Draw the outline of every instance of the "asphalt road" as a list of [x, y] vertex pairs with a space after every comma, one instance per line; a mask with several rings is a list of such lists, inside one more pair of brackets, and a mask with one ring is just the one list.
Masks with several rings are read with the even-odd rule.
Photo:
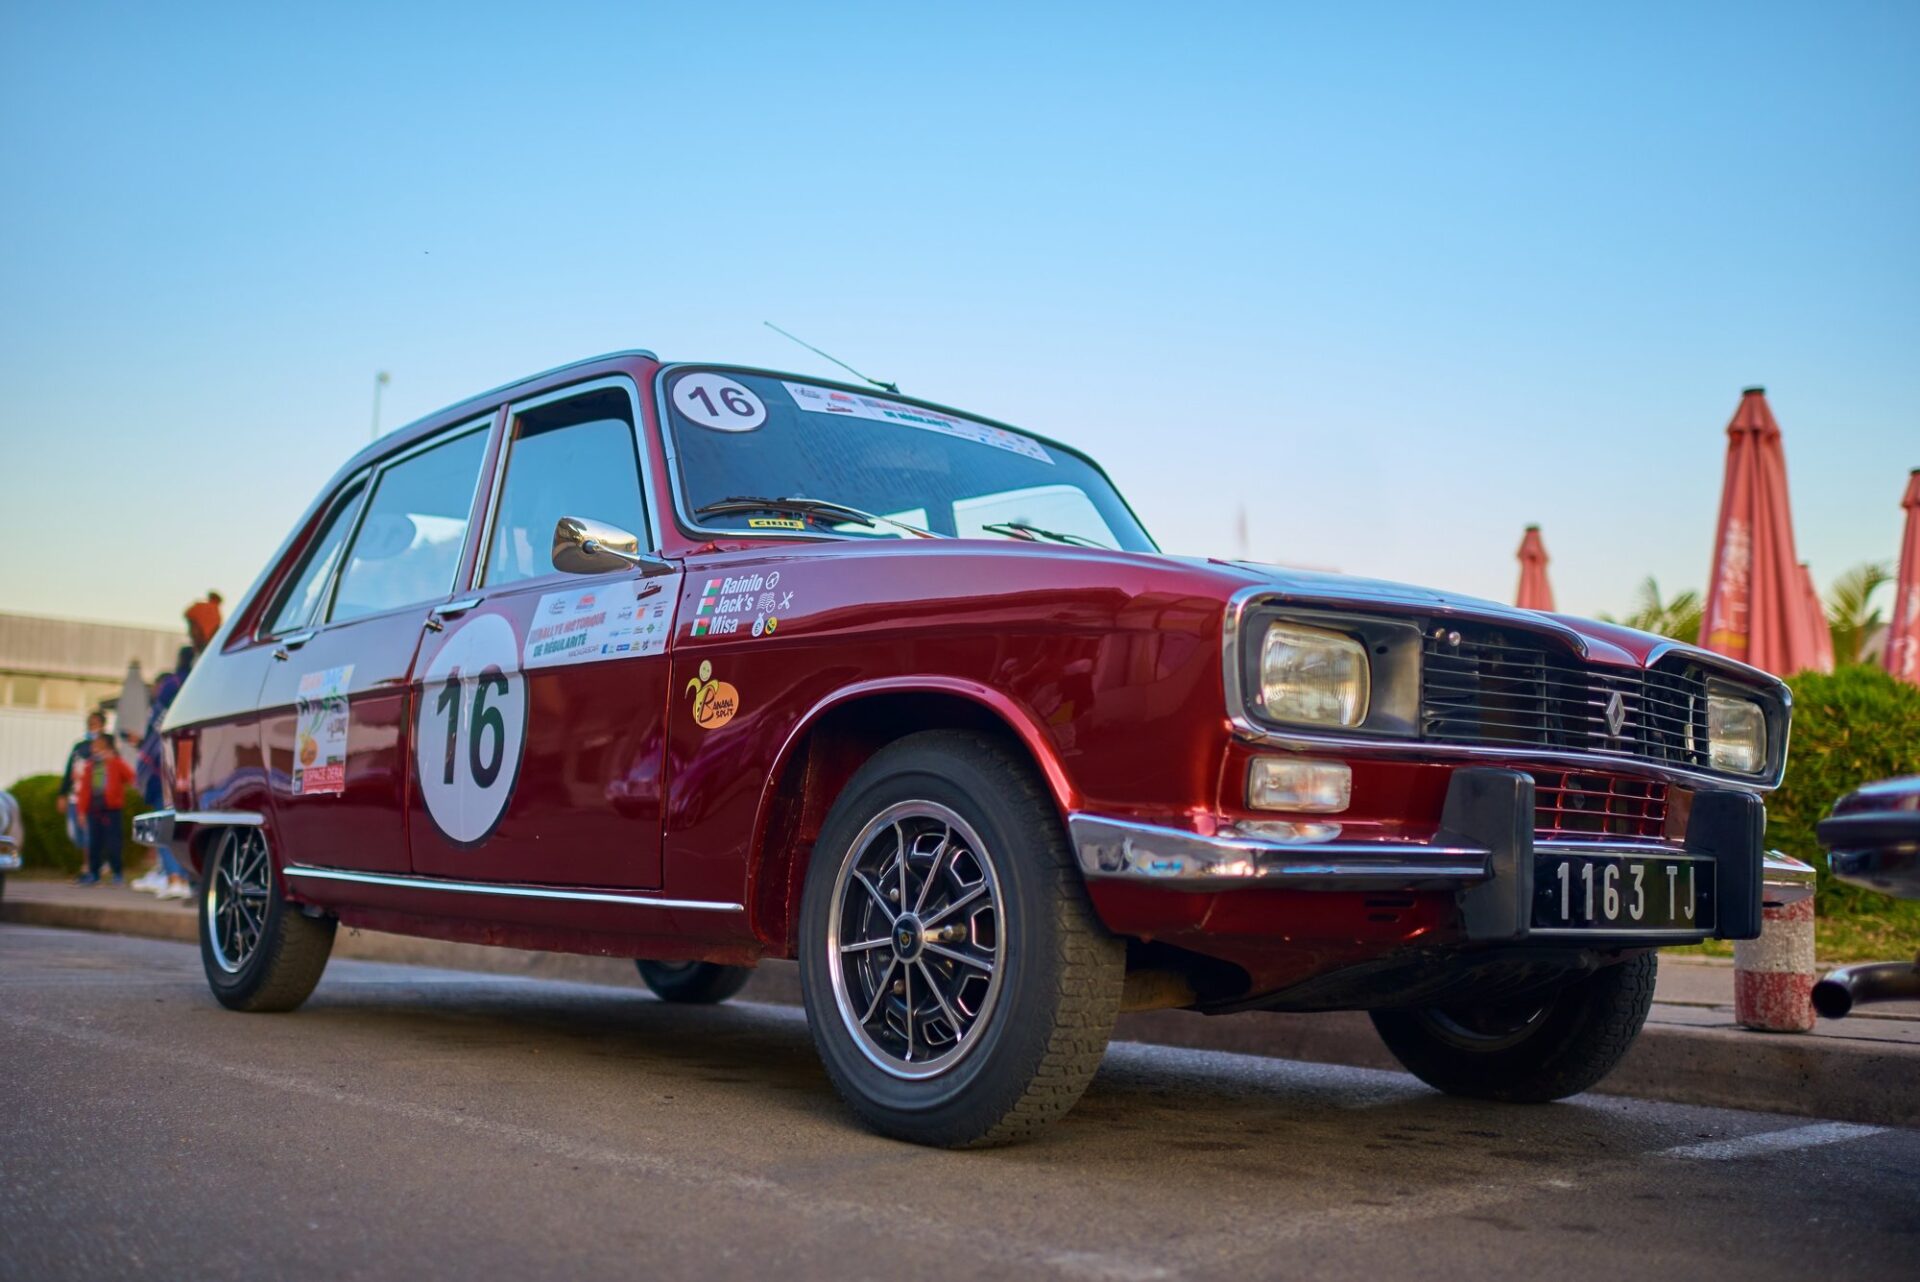
[[625, 990], [339, 961], [301, 1013], [258, 1017], [223, 1012], [205, 991], [195, 951], [178, 943], [0, 926], [0, 1277], [626, 1277], [783, 1279], [1308, 1277], [1641, 1278], [1911, 1278], [1920, 1249], [1920, 1133], [1590, 1096], [1547, 1108], [1506, 1108], [1445, 1099], [1400, 1074], [1119, 1045], [1080, 1107], [1038, 1143], [980, 1154], [935, 1153], [875, 1138], [848, 1120], [816, 1062], [799, 1013], [781, 1007], [670, 1008]]

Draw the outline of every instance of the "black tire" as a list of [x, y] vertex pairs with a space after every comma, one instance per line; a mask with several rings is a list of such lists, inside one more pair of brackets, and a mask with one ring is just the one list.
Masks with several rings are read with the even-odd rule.
[[5, 886], [6, 878], [4, 873], [0, 873], [0, 902], [4, 902], [5, 894]]
[[739, 993], [752, 976], [752, 968], [701, 962], [666, 962], [636, 959], [635, 965], [647, 986], [661, 1001], [684, 1004], [718, 1004]]
[[[902, 738], [874, 755], [848, 782], [823, 825], [805, 880], [800, 923], [800, 971], [810, 1031], [833, 1084], [855, 1113], [874, 1130], [897, 1139], [943, 1147], [984, 1147], [1024, 1140], [1071, 1109], [1098, 1069], [1114, 1024], [1124, 983], [1125, 947], [1097, 921], [1056, 810], [1026, 761], [999, 739], [972, 732], [929, 731]], [[873, 914], [842, 869], [859, 870], [863, 850], [881, 850], [885, 837], [861, 838], [891, 830], [897, 850], [915, 852], [892, 867], [926, 857], [930, 865], [916, 901], [892, 917], [878, 891], [866, 884], [887, 924], [864, 945], [885, 973], [855, 996], [860, 963], [844, 963], [834, 924], [852, 903]], [[882, 816], [918, 806], [959, 818], [929, 855], [901, 834], [899, 823], [874, 829]], [[948, 959], [970, 950], [995, 957], [986, 997], [967, 1000], [968, 969], [931, 954], [937, 941]], [[970, 1013], [943, 1053], [931, 1053], [937, 1010]], [[904, 1055], [883, 1053], [876, 1038], [897, 1034], [891, 1019], [904, 982]], [[906, 960], [891, 951], [893, 932], [912, 914], [920, 941]], [[913, 1065], [914, 1005], [940, 996], [919, 1018], [930, 1052]], [[965, 892], [964, 860], [990, 894], [962, 918], [956, 913], [981, 891]], [[880, 1026], [851, 1012], [870, 992]], [[974, 837], [988, 852], [977, 862], [968, 847]], [[924, 983], [916, 999], [910, 977], [917, 965]], [[900, 823], [943, 822], [910, 813]], [[961, 985], [942, 993], [938, 976]], [[903, 873], [901, 891], [914, 891]]]
[[1515, 1103], [1542, 1103], [1565, 1098], [1593, 1087], [1618, 1064], [1643, 1026], [1652, 1005], [1658, 954], [1649, 952], [1602, 969], [1554, 993], [1509, 1006], [1371, 1012], [1374, 1025], [1394, 1057], [1419, 1079], [1448, 1094]]
[[[199, 938], [204, 971], [214, 996], [227, 1009], [250, 1012], [281, 1012], [294, 1010], [311, 994], [327, 964], [338, 923], [331, 917], [309, 918], [285, 901], [263, 831], [257, 828], [234, 828], [219, 835], [206, 862], [199, 895]], [[259, 928], [245, 948], [214, 927], [230, 922], [223, 905], [237, 897], [260, 907]], [[242, 869], [248, 884], [262, 887], [263, 896], [239, 895], [233, 890], [235, 869]]]

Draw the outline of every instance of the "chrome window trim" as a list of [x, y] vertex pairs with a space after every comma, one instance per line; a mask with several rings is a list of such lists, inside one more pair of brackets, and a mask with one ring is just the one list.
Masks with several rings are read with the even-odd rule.
[[[482, 418], [466, 420], [427, 437], [372, 464], [370, 479], [346, 547], [351, 552], [380, 483], [391, 468], [429, 450], [449, 444], [473, 432], [485, 432], [490, 439], [498, 417], [498, 407]], [[323, 619], [312, 621], [311, 626], [318, 630], [380, 617], [400, 611], [427, 605], [451, 595], [458, 590], [460, 581], [458, 566], [466, 562], [474, 530], [470, 519], [447, 593], [342, 620], [332, 618], [338, 588], [349, 556], [343, 555], [329, 583]], [[470, 517], [486, 481], [486, 468], [482, 466], [476, 469], [474, 488], [469, 497], [467, 512]]]
[[361, 884], [413, 890], [449, 892], [557, 901], [604, 903], [659, 909], [728, 912], [745, 912], [742, 904], [719, 901], [670, 899], [638, 893], [573, 890], [500, 883], [485, 883], [362, 872], [302, 865], [288, 865], [283, 871], [283, 876]]
[[[1785, 742], [1776, 768], [1765, 775], [1722, 774], [1661, 765], [1631, 756], [1434, 742], [1420, 737], [1376, 738], [1301, 729], [1281, 730], [1258, 723], [1250, 716], [1239, 661], [1246, 613], [1256, 605], [1273, 604], [1317, 610], [1349, 610], [1356, 616], [1402, 619], [1421, 613], [1515, 628], [1567, 639], [1583, 657], [1588, 649], [1578, 634], [1557, 626], [1535, 626], [1443, 607], [1423, 611], [1410, 609], [1403, 615], [1369, 609], [1366, 605], [1316, 597], [1300, 599], [1272, 586], [1255, 584], [1235, 591], [1228, 599], [1223, 620], [1222, 671], [1227, 716], [1236, 737], [1252, 743], [1294, 751], [1337, 751], [1351, 757], [1407, 757], [1579, 767], [1587, 770], [1757, 792], [1775, 789], [1784, 775]], [[1689, 650], [1687, 657], [1714, 671], [1741, 673]], [[1777, 689], [1784, 717], [1790, 721], [1791, 695], [1783, 684]], [[1674, 643], [1656, 648], [1646, 664], [1681, 647]]]
[[[340, 559], [331, 569], [321, 588], [320, 597], [314, 611], [316, 615], [331, 607], [334, 586], [373, 489], [373, 477], [378, 467], [371, 465], [356, 472], [333, 490], [319, 518], [323, 524], [332, 512], [332, 498], [356, 483], [362, 486], [348, 521]], [[263, 617], [252, 639], [257, 642], [264, 642], [308, 628], [318, 628], [326, 626], [309, 618], [299, 625], [279, 632], [268, 631], [271, 621]], [[280, 592], [291, 588], [300, 571], [304, 570], [306, 563], [304, 556], [299, 562], [299, 570], [275, 586], [266, 613], [277, 613], [274, 607], [284, 604], [280, 597]]]
[[[646, 537], [651, 540], [648, 550], [658, 555], [662, 545], [661, 528], [658, 515], [639, 391], [631, 376], [617, 372], [506, 403], [504, 420], [500, 425], [500, 440], [481, 524], [482, 539], [464, 588], [476, 591], [487, 590], [484, 579], [492, 538], [492, 533], [519, 416], [527, 411], [610, 388], [622, 388], [627, 394], [632, 442], [635, 452]], [[531, 576], [526, 579], [491, 586], [506, 591], [541, 580], [548, 576]], [[553, 570], [552, 574], [570, 580], [580, 577]], [[601, 520], [593, 513], [569, 513]]]
[[757, 367], [695, 361], [679, 361], [660, 365], [653, 375], [653, 398], [676, 524], [683, 533], [703, 536], [773, 540], [844, 541], [848, 535], [802, 531], [767, 532], [714, 528], [701, 525], [688, 513], [670, 421], [671, 409], [666, 397], [666, 388], [673, 375], [690, 370], [709, 370], [800, 382], [865, 395], [889, 396], [909, 405], [917, 405], [1024, 436], [1046, 446], [1075, 456], [1104, 481], [1152, 548], [1152, 553], [1159, 553], [1159, 546], [1126, 497], [1099, 462], [1080, 449], [1044, 435], [974, 413], [898, 393], [859, 387], [814, 376], [781, 372]]

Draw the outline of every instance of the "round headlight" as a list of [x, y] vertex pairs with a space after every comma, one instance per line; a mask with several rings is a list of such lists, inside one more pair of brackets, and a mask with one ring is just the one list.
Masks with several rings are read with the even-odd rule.
[[1717, 693], [1708, 695], [1709, 760], [1713, 768], [1741, 774], [1759, 774], [1765, 769], [1767, 753], [1765, 710], [1760, 704], [1747, 699]]
[[1268, 625], [1261, 642], [1257, 699], [1266, 716], [1272, 720], [1309, 725], [1349, 728], [1360, 725], [1367, 715], [1370, 679], [1367, 649], [1362, 643], [1344, 634], [1279, 620]]

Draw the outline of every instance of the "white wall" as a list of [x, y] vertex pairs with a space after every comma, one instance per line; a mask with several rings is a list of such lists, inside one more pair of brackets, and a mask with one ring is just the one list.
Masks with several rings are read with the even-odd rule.
[[67, 752], [85, 733], [84, 714], [0, 707], [0, 788], [8, 788], [21, 777], [43, 773], [59, 773], [64, 767]]

